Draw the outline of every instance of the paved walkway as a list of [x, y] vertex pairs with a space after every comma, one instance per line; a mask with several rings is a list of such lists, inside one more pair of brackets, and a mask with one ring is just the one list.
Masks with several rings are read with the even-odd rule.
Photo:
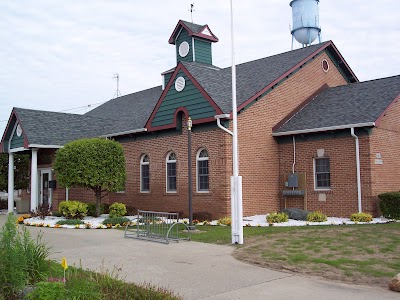
[[[231, 255], [234, 247], [191, 242], [172, 243], [168, 245], [131, 239], [123, 239], [123, 231], [113, 230], [87, 230], [40, 228], [28, 227], [34, 236], [41, 230], [44, 238], [53, 248], [52, 258], [61, 261], [62, 256], [66, 257], [69, 265], [78, 265], [98, 271], [105, 270], [113, 271], [116, 266], [120, 279], [137, 283], [149, 283], [167, 288], [187, 299], [304, 299], [310, 300], [315, 299], [353, 299], [367, 300], [372, 299], [399, 299], [400, 294], [388, 290], [363, 286], [355, 286], [320, 280], [262, 268], [246, 264], [236, 260]], [[4, 223], [5, 217], [3, 214], [0, 218], [0, 226]]]

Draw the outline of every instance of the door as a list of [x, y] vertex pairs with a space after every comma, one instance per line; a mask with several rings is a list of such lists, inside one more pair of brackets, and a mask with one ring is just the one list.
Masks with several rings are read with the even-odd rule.
[[51, 179], [51, 170], [41, 170], [41, 179], [40, 198], [40, 204], [49, 205], [51, 205], [52, 201], [52, 195], [51, 190], [49, 187], [49, 182]]

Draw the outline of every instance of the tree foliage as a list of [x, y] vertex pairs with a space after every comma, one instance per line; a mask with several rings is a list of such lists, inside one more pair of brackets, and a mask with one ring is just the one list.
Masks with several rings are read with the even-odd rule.
[[[30, 174], [29, 170], [30, 162], [29, 164], [30, 157], [26, 154], [14, 154], [14, 190], [27, 189], [29, 185], [29, 174]], [[0, 153], [0, 191], [8, 191], [8, 166], [9, 160], [8, 153]]]
[[71, 142], [67, 144], [62, 148], [57, 151], [54, 166], [57, 176], [58, 183], [63, 187], [81, 187], [91, 189], [94, 191], [96, 198], [96, 215], [100, 215], [100, 209], [101, 199], [111, 192], [123, 190], [126, 177], [124, 155], [122, 146], [116, 141], [99, 138], [93, 138], [91, 139], [83, 139]]

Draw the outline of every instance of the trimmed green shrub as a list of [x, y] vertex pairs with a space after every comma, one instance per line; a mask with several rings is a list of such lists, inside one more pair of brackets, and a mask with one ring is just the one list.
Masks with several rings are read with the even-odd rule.
[[229, 216], [225, 216], [227, 217], [224, 217], [218, 220], [218, 225], [224, 225], [231, 226], [231, 217]]
[[384, 217], [394, 219], [400, 219], [400, 192], [386, 192], [388, 193], [383, 193], [377, 196], [380, 200], [379, 207]]
[[116, 202], [111, 205], [110, 204], [109, 211], [109, 216], [110, 218], [121, 217], [125, 215], [126, 215], [127, 212], [125, 204], [120, 203]]
[[61, 220], [57, 222], [57, 224], [62, 225], [80, 225], [85, 223], [82, 220], [78, 219], [68, 219], [66, 220]]
[[314, 211], [316, 212], [312, 212], [307, 215], [307, 221], [312, 222], [323, 222], [327, 221], [327, 216], [320, 211]]
[[63, 214], [67, 219], [81, 219], [87, 215], [87, 204], [77, 201], [63, 201], [59, 203], [59, 212]]
[[122, 224], [127, 223], [131, 221], [127, 218], [125, 217], [115, 217], [113, 218], [109, 218], [105, 219], [102, 223], [104, 225], [108, 225], [110, 224], [114, 226], [117, 224], [124, 225]]
[[371, 215], [367, 213], [355, 213], [350, 216], [350, 220], [354, 222], [371, 222], [373, 220], [372, 215]]
[[288, 216], [287, 214], [283, 212], [279, 213], [274, 212], [269, 214], [268, 215], [266, 218], [267, 222], [270, 223], [278, 223], [287, 222], [288, 220]]

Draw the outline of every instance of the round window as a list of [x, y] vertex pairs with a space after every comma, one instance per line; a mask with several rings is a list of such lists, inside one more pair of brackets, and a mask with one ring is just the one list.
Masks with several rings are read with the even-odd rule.
[[22, 129], [20, 125], [18, 124], [17, 126], [16, 133], [19, 138], [22, 134]]
[[181, 43], [179, 47], [179, 55], [182, 57], [184, 57], [188, 55], [189, 51], [189, 44], [185, 41]]
[[176, 91], [181, 92], [185, 87], [185, 79], [182, 77], [178, 77], [175, 82], [175, 87]]
[[329, 64], [327, 60], [325, 59], [323, 59], [321, 63], [323, 71], [326, 72], [328, 72], [329, 68]]

